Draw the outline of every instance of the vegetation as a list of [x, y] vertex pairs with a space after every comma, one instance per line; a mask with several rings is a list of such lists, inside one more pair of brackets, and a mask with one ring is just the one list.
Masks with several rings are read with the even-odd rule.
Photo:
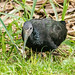
[[[33, 6], [31, 7], [26, 4], [26, 0], [22, 0], [22, 2], [18, 1], [19, 0], [14, 0], [16, 3], [20, 5], [18, 8], [14, 7], [15, 9], [17, 9], [12, 12], [7, 14], [7, 13], [0, 12], [0, 15], [5, 15], [5, 16], [2, 20], [0, 17], [0, 21], [2, 25], [0, 28], [0, 75], [75, 75], [75, 59], [74, 55], [75, 56], [74, 52], [75, 48], [75, 41], [71, 40], [72, 37], [67, 38], [62, 44], [62, 45], [66, 47], [62, 48], [62, 47], [58, 49], [57, 48], [57, 53], [58, 51], [60, 55], [54, 55], [50, 54], [53, 52], [48, 52], [46, 53], [46, 57], [43, 57], [37, 53], [33, 53], [31, 49], [26, 48], [29, 53], [29, 55], [25, 58], [27, 59], [23, 58], [22, 57], [22, 56], [20, 52], [19, 52], [23, 45], [23, 42], [21, 37], [22, 25], [24, 22], [30, 19], [32, 19], [35, 8], [35, 7], [37, 0], [33, 0], [34, 2], [33, 1]], [[62, 16], [62, 20], [64, 20], [65, 14], [67, 10], [68, 6], [67, 0], [64, 0], [64, 4]], [[4, 21], [8, 18], [10, 17], [14, 20], [6, 26], [3, 21]], [[15, 16], [15, 13], [18, 12], [20, 13], [20, 10], [23, 10], [24, 12], [23, 16]], [[52, 3], [51, 4], [56, 15], [56, 19], [58, 20], [58, 16], [56, 10], [55, 11], [55, 6], [52, 1]], [[42, 10], [43, 9], [46, 16], [47, 17], [48, 17], [46, 12], [44, 8], [42, 6]], [[53, 0], [49, 0], [50, 2]], [[67, 50], [66, 51], [66, 52], [63, 51]], [[68, 46], [68, 50], [67, 48]]]

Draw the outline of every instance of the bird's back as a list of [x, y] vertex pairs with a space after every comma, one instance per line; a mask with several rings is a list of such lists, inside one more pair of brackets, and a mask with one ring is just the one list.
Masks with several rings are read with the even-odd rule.
[[50, 18], [46, 18], [44, 19], [33, 19], [29, 21], [32, 23], [33, 27], [33, 31], [31, 35], [29, 37], [27, 41], [27, 46], [33, 49], [34, 50], [38, 49], [37, 50], [37, 51], [41, 51], [42, 48], [45, 52], [45, 50], [49, 50], [52, 49], [50, 50], [55, 49], [61, 44], [61, 42], [65, 40], [67, 33], [66, 25], [63, 23], [59, 21], [55, 21]]

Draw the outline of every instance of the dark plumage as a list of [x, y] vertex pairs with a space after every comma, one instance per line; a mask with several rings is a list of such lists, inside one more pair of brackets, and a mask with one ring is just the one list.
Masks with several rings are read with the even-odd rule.
[[67, 33], [66, 25], [65, 21], [56, 21], [50, 18], [46, 18], [44, 19], [33, 19], [24, 23], [22, 30], [22, 39], [24, 40], [24, 36], [28, 36], [25, 38], [26, 41], [27, 39], [26, 46], [29, 46], [27, 47], [32, 48], [32, 50], [33, 50], [37, 51], [35, 50], [39, 51], [43, 50], [41, 51], [47, 51], [55, 49], [65, 40]]

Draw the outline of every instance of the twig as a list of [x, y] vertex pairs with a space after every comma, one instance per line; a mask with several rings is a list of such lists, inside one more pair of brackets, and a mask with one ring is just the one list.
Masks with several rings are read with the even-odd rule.
[[62, 6], [58, 3], [55, 1], [57, 0], [53, 0], [53, 2], [62, 8], [64, 7]]
[[38, 12], [43, 8], [48, 1], [49, 0], [46, 0], [45, 3], [41, 4], [43, 5], [36, 11]]
[[68, 16], [65, 16], [65, 19], [69, 19], [70, 18], [75, 17], [75, 14], [72, 14]]
[[67, 37], [74, 39], [75, 39], [75, 37], [73, 36], [67, 35]]

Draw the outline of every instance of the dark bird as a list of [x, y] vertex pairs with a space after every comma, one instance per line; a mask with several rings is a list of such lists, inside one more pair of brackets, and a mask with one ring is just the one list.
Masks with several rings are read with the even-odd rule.
[[56, 21], [50, 18], [46, 18], [44, 19], [32, 19], [28, 21], [27, 21], [23, 24], [22, 33], [22, 38], [25, 42], [27, 47], [32, 48], [32, 50], [37, 51], [42, 51], [40, 50], [45, 51], [49, 51], [55, 49], [65, 40], [67, 33], [66, 25], [65, 21]]

